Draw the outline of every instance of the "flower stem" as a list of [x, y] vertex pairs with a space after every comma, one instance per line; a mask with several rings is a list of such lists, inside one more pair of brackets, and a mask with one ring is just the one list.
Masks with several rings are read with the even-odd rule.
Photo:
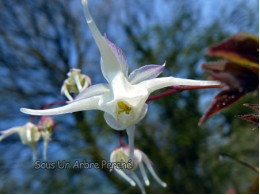
[[246, 162], [236, 158], [236, 157], [230, 155], [225, 153], [220, 153], [219, 156], [220, 160], [224, 157], [231, 159], [240, 164], [244, 166], [249, 168], [258, 174], [259, 173], [259, 169], [256, 167]]
[[133, 164], [134, 160], [134, 138], [135, 130], [135, 126], [130, 126], [132, 127], [127, 128], [127, 130], [126, 130], [128, 135], [128, 139], [129, 151], [129, 158], [132, 162]]
[[120, 147], [123, 147], [125, 145], [123, 139], [123, 131], [119, 131], [119, 141]]
[[65, 100], [61, 101], [58, 101], [47, 104], [40, 107], [40, 109], [46, 109], [54, 105], [66, 104], [67, 101]]
[[188, 90], [200, 89], [217, 88], [221, 88], [224, 86], [222, 85], [211, 85], [207, 86], [176, 86], [168, 87], [170, 90], [167, 91], [153, 96], [149, 97], [146, 102], [147, 102], [161, 98], [165, 96], [177, 93]]

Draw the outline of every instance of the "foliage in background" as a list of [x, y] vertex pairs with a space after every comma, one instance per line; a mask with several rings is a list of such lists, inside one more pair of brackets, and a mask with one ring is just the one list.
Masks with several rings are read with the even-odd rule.
[[223, 109], [231, 105], [250, 92], [257, 90], [259, 87], [259, 41], [257, 37], [243, 33], [239, 33], [214, 46], [211, 46], [208, 50], [208, 54], [212, 56], [223, 57], [229, 60], [218, 61], [213, 63], [206, 63], [202, 65], [202, 68], [212, 73], [212, 78], [220, 81], [226, 85], [216, 96], [210, 106], [210, 107], [200, 120], [199, 124], [201, 124], [211, 116]]
[[[224, 60], [211, 63], [206, 63], [202, 65], [202, 68], [212, 73], [212, 78], [220, 81], [226, 85], [215, 97], [208, 110], [202, 117], [199, 122], [200, 125], [211, 116], [223, 109], [228, 107], [250, 92], [257, 90], [259, 93], [259, 42], [258, 37], [244, 33], [239, 33], [228, 38], [215, 46], [211, 46], [208, 50], [208, 54], [212, 56], [223, 57], [229, 60]], [[249, 114], [239, 115], [238, 117], [244, 120], [257, 124], [253, 129], [259, 129], [259, 104], [242, 104], [245, 106], [252, 109], [258, 113], [253, 114]], [[258, 174], [260, 169], [246, 162], [242, 161], [227, 154], [220, 156], [225, 156], [238, 163], [250, 168]], [[258, 179], [258, 175], [253, 185], [248, 189], [248, 193], [259, 193]]]

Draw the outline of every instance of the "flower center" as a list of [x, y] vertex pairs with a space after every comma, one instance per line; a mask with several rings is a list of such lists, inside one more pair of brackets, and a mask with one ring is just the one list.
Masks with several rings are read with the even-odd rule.
[[117, 102], [118, 109], [117, 110], [117, 119], [121, 113], [125, 113], [125, 114], [129, 115], [129, 114], [132, 109], [133, 108], [122, 101], [118, 101], [120, 102]]

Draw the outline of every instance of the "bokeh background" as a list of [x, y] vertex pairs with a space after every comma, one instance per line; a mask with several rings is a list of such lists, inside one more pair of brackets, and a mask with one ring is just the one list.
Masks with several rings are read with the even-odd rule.
[[[245, 193], [258, 176], [252, 170], [236, 162], [226, 158], [220, 161], [218, 157], [220, 153], [226, 153], [258, 167], [259, 151], [258, 130], [252, 131], [253, 125], [239, 119], [234, 115], [251, 113], [249, 109], [242, 106], [243, 103], [258, 103], [258, 92], [251, 93], [231, 107], [213, 117], [200, 127], [197, 125], [199, 119], [206, 110], [214, 96], [220, 90], [214, 89], [183, 92], [149, 102], [149, 110], [147, 116], [137, 127], [135, 140], [136, 146], [147, 154], [154, 164], [154, 168], [163, 181], [169, 183], [167, 188], [160, 187], [150, 176], [151, 186], [146, 188], [147, 193], [224, 193], [229, 190], [239, 193]], [[60, 88], [70, 68], [79, 68], [92, 78], [93, 83], [105, 82], [100, 70], [100, 55], [84, 19], [82, 7], [79, 0], [0, 0], [0, 7], [0, 124], [0, 130], [25, 124], [31, 118], [18, 110], [22, 107], [38, 108], [45, 104], [66, 99], [60, 93]], [[259, 36], [258, 0], [181, 0], [89, 0], [90, 10], [101, 32], [106, 34], [109, 39], [123, 49], [126, 54], [131, 70], [146, 64], [163, 64], [166, 59], [167, 67], [162, 75], [194, 79], [208, 79], [209, 75], [200, 68], [200, 64], [213, 59], [206, 56], [206, 48], [233, 34], [243, 31]], [[0, 143], [0, 193], [140, 193], [139, 189], [131, 187], [113, 172], [103, 169], [34, 170], [32, 162], [30, 148], [21, 144], [18, 135], [14, 135]], [[100, 162], [103, 158], [108, 160], [111, 152], [119, 143], [119, 134], [105, 124], [102, 113], [97, 111], [90, 111], [54, 116], [57, 126], [48, 150], [48, 161], [66, 160], [71, 162], [85, 160], [89, 162]], [[38, 159], [42, 160], [42, 142], [38, 146]]]

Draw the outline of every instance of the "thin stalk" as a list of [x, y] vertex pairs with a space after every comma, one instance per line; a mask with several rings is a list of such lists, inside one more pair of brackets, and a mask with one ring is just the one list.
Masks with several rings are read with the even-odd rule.
[[247, 167], [252, 170], [258, 174], [259, 173], [259, 169], [256, 167], [246, 162], [236, 158], [236, 157], [230, 155], [225, 153], [221, 153], [219, 156], [220, 158], [225, 157], [235, 161], [236, 162], [246, 167]]
[[176, 86], [168, 87], [170, 90], [167, 91], [153, 96], [149, 97], [146, 102], [147, 102], [161, 98], [165, 96], [177, 93], [188, 90], [201, 89], [217, 88], [221, 88], [224, 86], [222, 85], [212, 85], [208, 86]]

